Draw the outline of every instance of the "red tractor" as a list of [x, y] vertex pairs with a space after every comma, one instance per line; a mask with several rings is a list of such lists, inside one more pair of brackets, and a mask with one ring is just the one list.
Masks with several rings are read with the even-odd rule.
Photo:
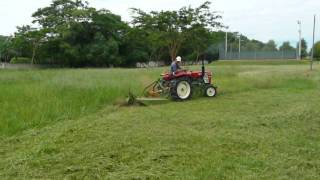
[[202, 71], [192, 71], [184, 70], [176, 72], [174, 75], [170, 73], [166, 73], [161, 75], [162, 77], [144, 89], [144, 96], [151, 97], [165, 96], [175, 100], [186, 100], [191, 98], [193, 91], [196, 87], [200, 88], [204, 95], [208, 97], [215, 97], [217, 94], [217, 87], [212, 84], [212, 72], [205, 72], [204, 62], [202, 62]]

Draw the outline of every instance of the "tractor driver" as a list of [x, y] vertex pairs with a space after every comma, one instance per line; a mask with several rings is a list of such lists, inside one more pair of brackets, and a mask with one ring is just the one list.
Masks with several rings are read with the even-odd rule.
[[175, 61], [172, 62], [171, 67], [171, 71], [172, 75], [176, 75], [174, 74], [179, 71], [180, 69], [181, 71], [181, 69], [180, 65], [182, 60], [180, 56], [176, 57]]

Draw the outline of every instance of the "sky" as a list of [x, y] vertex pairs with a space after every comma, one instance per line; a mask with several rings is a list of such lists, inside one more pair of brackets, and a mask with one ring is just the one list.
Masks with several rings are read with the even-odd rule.
[[[242, 33], [251, 39], [256, 39], [265, 42], [271, 39], [275, 40], [279, 44], [285, 41], [290, 41], [292, 45], [298, 43], [298, 27], [297, 20], [302, 20], [302, 37], [306, 39], [310, 45], [312, 41], [313, 14], [317, 14], [317, 18], [318, 24], [316, 32], [316, 40], [320, 40], [320, 0], [211, 0], [212, 4], [211, 10], [218, 11], [223, 17], [222, 22], [229, 27], [229, 31], [234, 31]], [[129, 8], [135, 7], [145, 11], [156, 10], [176, 10], [184, 6], [190, 5], [196, 8], [206, 0], [87, 0], [90, 5], [98, 9], [104, 8], [110, 10], [114, 13], [122, 16], [124, 21], [131, 21]], [[0, 0], [0, 35], [10, 35], [14, 33], [17, 26], [31, 24], [32, 19], [30, 15], [39, 8], [48, 6], [52, 0]]]

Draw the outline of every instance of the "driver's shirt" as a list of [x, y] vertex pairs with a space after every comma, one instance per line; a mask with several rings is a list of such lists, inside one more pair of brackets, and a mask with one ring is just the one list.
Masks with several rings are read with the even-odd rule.
[[174, 61], [171, 65], [171, 72], [173, 75], [180, 69], [181, 69], [179, 65], [175, 62]]

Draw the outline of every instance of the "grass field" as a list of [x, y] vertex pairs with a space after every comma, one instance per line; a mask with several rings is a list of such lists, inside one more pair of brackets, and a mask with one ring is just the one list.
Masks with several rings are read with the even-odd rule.
[[314, 72], [308, 72], [308, 63], [293, 61], [239, 61], [231, 62], [221, 61], [208, 66], [215, 74], [214, 80], [219, 87], [219, 96], [213, 99], [198, 97], [186, 102], [174, 102], [146, 107], [119, 107], [113, 104], [125, 97], [129, 90], [138, 93], [147, 84], [158, 77], [165, 69], [81, 69], [0, 71], [0, 179], [38, 179], [198, 179], [318, 179], [320, 175], [320, 99], [320, 66], [316, 63]]

